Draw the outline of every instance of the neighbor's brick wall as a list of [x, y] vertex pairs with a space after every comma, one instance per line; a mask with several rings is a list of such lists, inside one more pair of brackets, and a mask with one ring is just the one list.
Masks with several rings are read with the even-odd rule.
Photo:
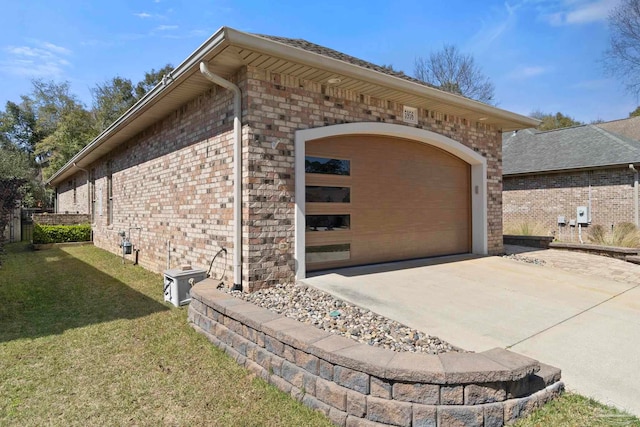
[[[251, 273], [250, 280], [256, 287], [267, 286], [280, 282], [293, 280], [295, 265], [293, 257], [294, 225], [294, 143], [296, 130], [327, 126], [351, 122], [382, 122], [406, 125], [401, 119], [403, 105], [350, 91], [330, 87], [293, 77], [250, 67], [247, 71], [248, 107], [247, 121], [251, 130], [248, 168], [244, 172], [248, 182], [245, 195], [245, 205], [248, 210], [247, 225], [252, 244], [247, 255]], [[444, 135], [462, 143], [488, 158], [488, 207], [489, 251], [493, 254], [502, 252], [501, 157], [501, 133], [492, 127], [436, 112], [421, 109], [418, 127]], [[273, 150], [271, 143], [279, 139], [283, 145]]]
[[[158, 273], [166, 268], [167, 241], [171, 242], [172, 267], [187, 262], [204, 269], [221, 246], [227, 248], [226, 276], [231, 278], [233, 215], [232, 139], [232, 96], [228, 91], [216, 87], [191, 101], [89, 167], [95, 178], [94, 240], [96, 245], [116, 253], [120, 252], [118, 232], [133, 227], [143, 227], [141, 231], [131, 230], [132, 241], [140, 251], [140, 264]], [[324, 87], [319, 84], [254, 68], [244, 69], [233, 78], [243, 93], [243, 281], [248, 291], [277, 283], [293, 281], [295, 273], [294, 250], [294, 138], [296, 130], [359, 121], [383, 122], [401, 124], [402, 105], [353, 92]], [[488, 159], [488, 201], [489, 252], [502, 252], [501, 157], [501, 132], [489, 126], [433, 111], [420, 110], [419, 127], [445, 135], [468, 146]], [[113, 172], [114, 224], [107, 224], [107, 192], [106, 177], [108, 160]], [[59, 211], [68, 209], [69, 188], [59, 187]], [[226, 261], [219, 256], [213, 271], [219, 275]], [[281, 145], [275, 150], [271, 144], [280, 139]]]
[[58, 186], [57, 213], [78, 213], [85, 214], [89, 213], [87, 185], [87, 174], [83, 171], [79, 171]]
[[[563, 215], [567, 221], [576, 218], [576, 210], [578, 206], [589, 206], [589, 185], [591, 185], [591, 216], [593, 225], [599, 224], [609, 228], [613, 225], [622, 222], [634, 222], [633, 190], [634, 180], [633, 172], [626, 168], [596, 170], [513, 177], [504, 177], [503, 208], [505, 225], [520, 222], [538, 223], [558, 235], [557, 217]], [[572, 240], [569, 226], [561, 228], [559, 237], [563, 240]], [[577, 231], [574, 229], [573, 240], [577, 240]]]
[[90, 222], [90, 214], [54, 214], [44, 213], [42, 214], [34, 214], [33, 219], [34, 223], [46, 225], [73, 225], [86, 224]]

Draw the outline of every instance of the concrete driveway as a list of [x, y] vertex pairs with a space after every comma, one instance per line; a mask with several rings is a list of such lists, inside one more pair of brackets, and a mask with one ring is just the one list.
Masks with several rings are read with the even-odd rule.
[[323, 273], [302, 282], [461, 347], [468, 350], [481, 351], [495, 347], [507, 348], [561, 368], [567, 388], [640, 416], [640, 266], [599, 256], [547, 250], [522, 255], [541, 259], [550, 258], [544, 266], [498, 257], [476, 257], [467, 255], [343, 269]]

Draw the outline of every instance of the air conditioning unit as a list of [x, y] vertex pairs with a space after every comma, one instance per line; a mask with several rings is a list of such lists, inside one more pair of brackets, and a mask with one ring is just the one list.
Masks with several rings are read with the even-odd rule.
[[169, 301], [176, 307], [187, 304], [189, 303], [191, 299], [190, 292], [192, 285], [206, 278], [206, 271], [198, 269], [193, 269], [189, 266], [188, 268], [172, 269], [164, 271], [164, 284], [163, 289], [164, 297], [164, 301]]

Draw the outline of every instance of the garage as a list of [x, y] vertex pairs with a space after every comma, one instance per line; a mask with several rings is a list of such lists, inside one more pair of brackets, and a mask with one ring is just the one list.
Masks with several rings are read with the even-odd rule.
[[471, 252], [472, 233], [471, 202], [471, 165], [460, 158], [434, 145], [405, 138], [366, 134], [362, 135], [341, 135], [306, 141], [304, 162], [305, 202], [305, 258], [307, 271], [409, 259]]

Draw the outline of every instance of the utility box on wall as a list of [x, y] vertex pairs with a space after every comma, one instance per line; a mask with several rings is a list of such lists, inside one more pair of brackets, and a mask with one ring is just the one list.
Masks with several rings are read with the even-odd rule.
[[585, 225], [589, 223], [588, 207], [584, 206], [581, 206], [577, 207], [577, 223], [583, 225]]
[[[187, 304], [191, 301], [190, 291], [193, 284], [203, 280], [206, 278], [206, 273], [204, 270], [188, 268], [190, 269], [176, 269], [166, 270], [164, 273], [164, 301], [169, 301], [176, 307]], [[192, 283], [189, 282], [193, 279]]]

